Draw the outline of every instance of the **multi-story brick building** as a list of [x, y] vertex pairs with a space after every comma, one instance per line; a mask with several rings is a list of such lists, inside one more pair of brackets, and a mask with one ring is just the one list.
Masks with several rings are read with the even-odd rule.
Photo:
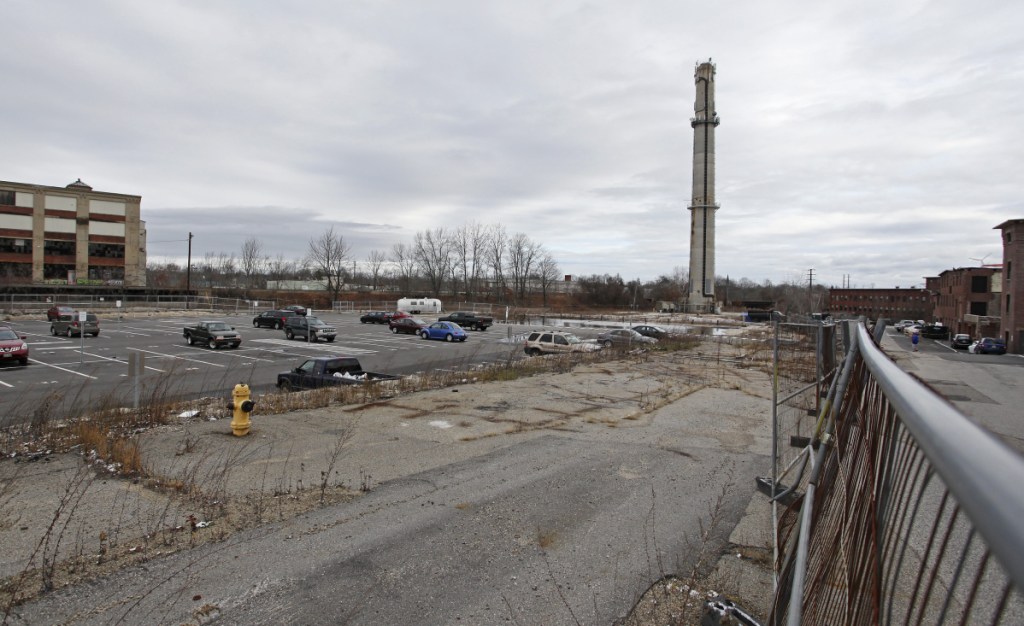
[[144, 223], [140, 218], [140, 196], [95, 191], [80, 180], [63, 187], [57, 187], [0, 181], [0, 285], [48, 284], [146, 286], [146, 236]]
[[833, 317], [854, 316], [863, 316], [873, 320], [885, 318], [891, 321], [905, 319], [932, 321], [932, 301], [927, 289], [899, 288], [865, 289], [849, 288], [829, 290], [825, 307]]
[[1001, 292], [1002, 300], [999, 336], [1006, 342], [1008, 352], [1024, 354], [1024, 219], [1007, 220], [994, 228], [1001, 230], [1003, 249], [1003, 266]]
[[935, 294], [934, 320], [951, 328], [953, 333], [965, 333], [977, 338], [984, 336], [994, 336], [999, 333], [1000, 315], [1000, 295], [1002, 288], [1002, 273], [999, 267], [986, 267], [956, 268], [943, 271], [936, 277], [928, 279], [927, 285]]

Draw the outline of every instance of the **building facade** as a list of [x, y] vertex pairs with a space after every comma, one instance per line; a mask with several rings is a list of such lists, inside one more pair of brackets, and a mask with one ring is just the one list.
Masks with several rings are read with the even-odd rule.
[[986, 336], [995, 336], [999, 333], [1000, 319], [1000, 296], [1002, 289], [1002, 271], [997, 267], [974, 267], [970, 268], [956, 268], [943, 271], [937, 277], [929, 279], [928, 285], [935, 295], [934, 321], [950, 327], [953, 333], [968, 334], [975, 338]]
[[79, 179], [65, 187], [59, 187], [0, 181], [0, 285], [58, 284], [63, 285], [100, 285], [144, 287], [146, 283], [146, 239], [145, 224], [140, 218], [140, 196], [95, 191]]
[[884, 317], [892, 322], [904, 319], [931, 321], [933, 313], [931, 295], [927, 289], [903, 289], [899, 288], [861, 289], [852, 288], [838, 289], [833, 288], [829, 290], [824, 309], [834, 317], [852, 317], [863, 316], [874, 321]]
[[1000, 329], [1000, 335], [1006, 343], [1008, 352], [1024, 355], [1024, 218], [1006, 221], [994, 228], [1001, 230], [1003, 249], [1003, 264], [1001, 294], [1002, 299]]

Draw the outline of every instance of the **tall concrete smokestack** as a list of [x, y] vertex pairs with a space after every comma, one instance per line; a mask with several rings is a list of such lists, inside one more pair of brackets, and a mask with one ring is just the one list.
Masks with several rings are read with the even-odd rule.
[[715, 268], [715, 214], [719, 206], [715, 201], [715, 129], [720, 123], [715, 107], [715, 91], [714, 80], [716, 68], [710, 61], [698, 65], [695, 71], [696, 97], [694, 108], [695, 114], [691, 121], [694, 132], [692, 200], [688, 209], [691, 213], [690, 263], [689, 268], [690, 287], [688, 295], [687, 310], [713, 312], [716, 304], [714, 290]]

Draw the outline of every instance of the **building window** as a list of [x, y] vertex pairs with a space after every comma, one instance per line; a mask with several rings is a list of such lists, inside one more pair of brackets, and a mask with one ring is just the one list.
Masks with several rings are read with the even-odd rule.
[[1011, 277], [1012, 265], [1012, 261], [1007, 261], [1006, 265], [1005, 276], [1008, 281]]
[[987, 293], [988, 291], [989, 278], [986, 276], [971, 276], [971, 293]]
[[6, 190], [0, 190], [0, 205], [9, 206], [15, 206], [16, 196], [14, 191]]
[[987, 316], [987, 302], [970, 302], [970, 313], [974, 315]]
[[74, 241], [58, 240], [45, 240], [44, 245], [44, 255], [63, 256], [75, 256], [76, 245]]
[[125, 246], [120, 244], [94, 243], [89, 243], [89, 257], [115, 258], [124, 259]]
[[27, 238], [18, 238], [0, 237], [0, 253], [31, 254], [31, 241]]

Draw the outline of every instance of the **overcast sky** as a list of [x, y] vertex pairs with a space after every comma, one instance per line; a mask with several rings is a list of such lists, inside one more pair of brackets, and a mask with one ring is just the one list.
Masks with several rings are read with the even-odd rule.
[[208, 253], [238, 253], [246, 237], [257, 236], [272, 256], [304, 257], [313, 236], [332, 226], [344, 236], [358, 261], [433, 227], [455, 228], [471, 220], [525, 233], [551, 251], [565, 274], [610, 274], [647, 280], [688, 266], [695, 64], [710, 57], [717, 66], [717, 274], [760, 281], [805, 281], [809, 269], [826, 285], [910, 287], [946, 269], [1001, 262], [998, 223], [1024, 215], [1024, 3], [998, 0], [800, 2], [651, 0], [609, 1], [268, 1], [3, 0], [0, 180], [62, 186], [80, 178], [100, 191], [141, 195], [150, 261], [183, 260], [191, 230], [194, 260]]

